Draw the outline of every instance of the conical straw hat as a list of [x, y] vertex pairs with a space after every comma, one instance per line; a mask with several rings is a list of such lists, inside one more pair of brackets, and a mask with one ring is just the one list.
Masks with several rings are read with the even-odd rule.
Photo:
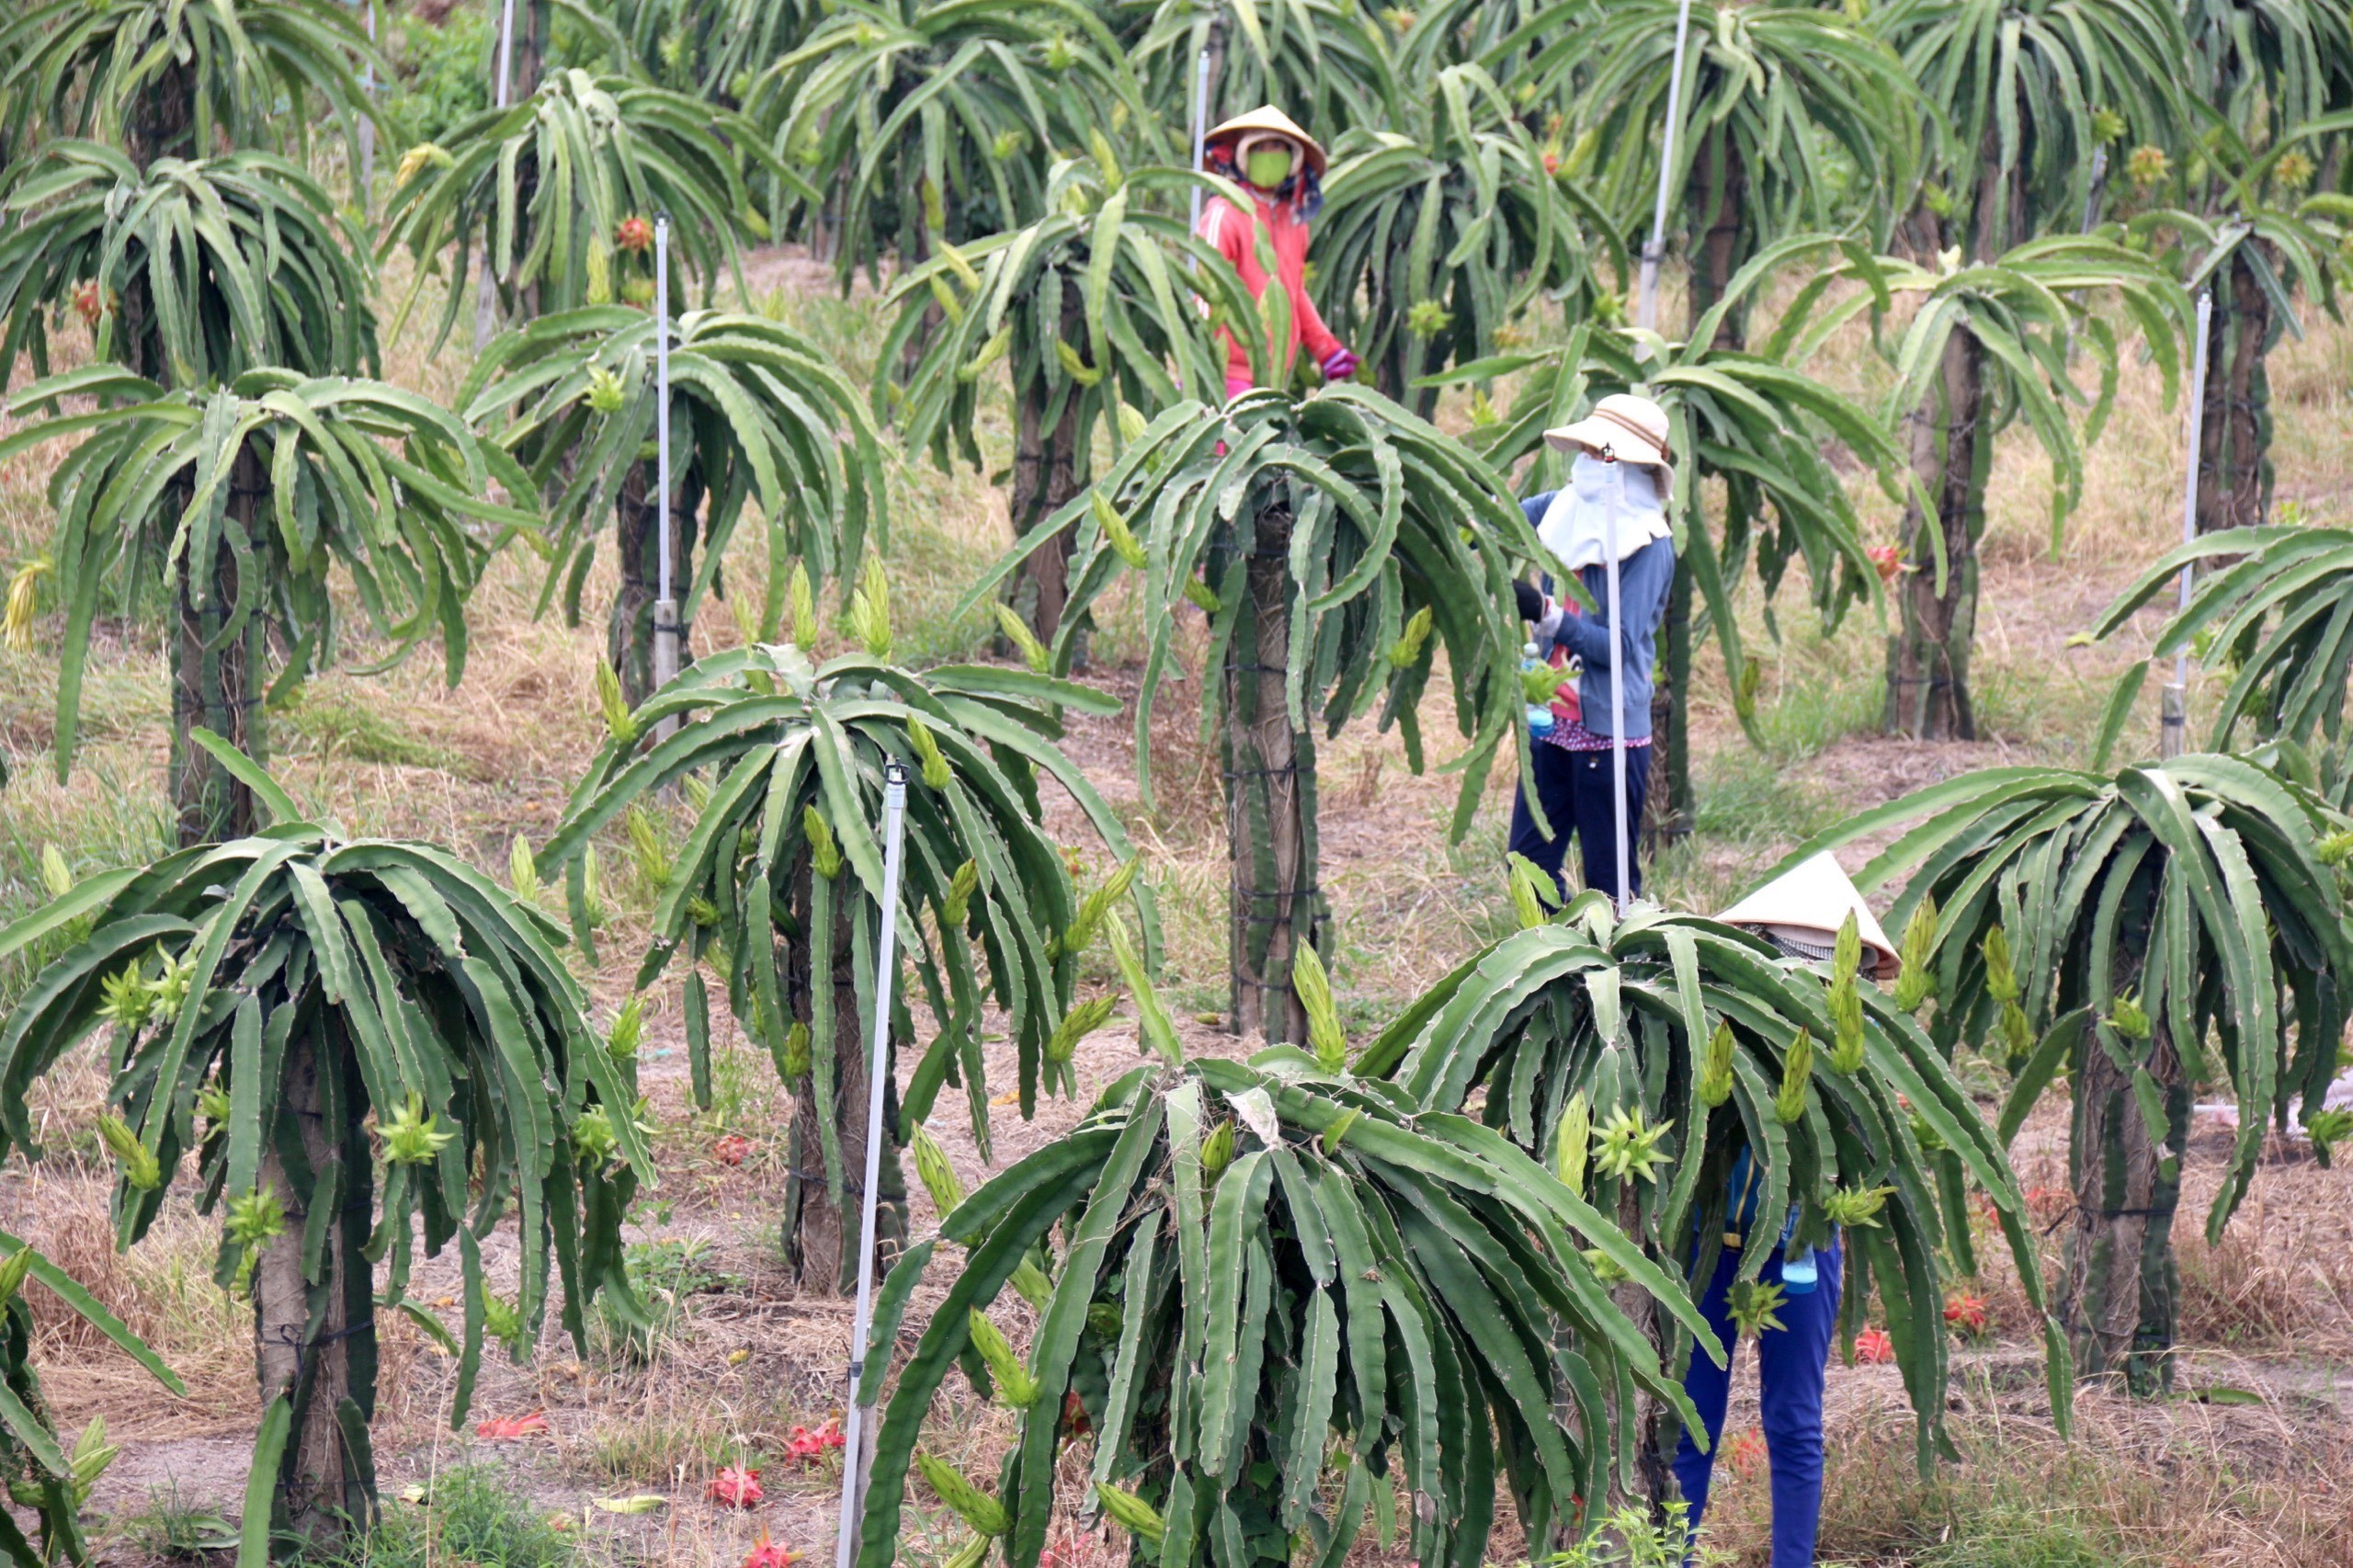
[[1278, 133], [1296, 141], [1302, 148], [1307, 166], [1321, 179], [1328, 164], [1324, 147], [1278, 108], [1268, 105], [1224, 121], [1206, 134], [1204, 145], [1235, 140], [1252, 131]]
[[1784, 936], [1805, 947], [1829, 951], [1849, 911], [1855, 914], [1863, 950], [1862, 973], [1874, 980], [1893, 980], [1900, 969], [1900, 957], [1854, 885], [1831, 854], [1824, 851], [1744, 897], [1716, 918], [1729, 924], [1758, 928], [1769, 936]]

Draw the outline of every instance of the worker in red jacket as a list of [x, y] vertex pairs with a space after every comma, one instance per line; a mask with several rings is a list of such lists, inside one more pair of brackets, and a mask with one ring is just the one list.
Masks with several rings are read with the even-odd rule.
[[[1204, 206], [1199, 234], [1232, 264], [1254, 297], [1262, 297], [1269, 280], [1259, 258], [1257, 241], [1261, 224], [1270, 243], [1279, 278], [1290, 302], [1290, 341], [1282, 363], [1285, 373], [1302, 347], [1328, 381], [1352, 376], [1359, 361], [1326, 327], [1307, 294], [1304, 283], [1309, 223], [1322, 208], [1320, 179], [1328, 163], [1324, 149], [1283, 112], [1268, 106], [1219, 124], [1204, 140], [1204, 162], [1209, 171], [1239, 184], [1251, 195], [1253, 211], [1245, 211], [1222, 196], [1212, 196]], [[1228, 345], [1227, 394], [1230, 398], [1255, 385], [1247, 352], [1229, 329], [1222, 332]]]

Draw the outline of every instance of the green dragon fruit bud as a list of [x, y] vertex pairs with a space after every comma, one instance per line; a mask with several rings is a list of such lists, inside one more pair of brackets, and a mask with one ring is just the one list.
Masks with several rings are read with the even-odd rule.
[[994, 608], [1000, 629], [1006, 639], [1019, 653], [1026, 665], [1033, 674], [1047, 674], [1051, 661], [1048, 650], [1010, 606], [999, 602]]
[[1347, 1069], [1347, 1047], [1327, 974], [1320, 956], [1312, 942], [1299, 942], [1294, 949], [1292, 969], [1294, 991], [1307, 1015], [1311, 1046], [1319, 1065], [1327, 1073], [1339, 1074]]
[[162, 1176], [157, 1155], [146, 1148], [127, 1122], [112, 1113], [104, 1113], [97, 1119], [97, 1131], [101, 1140], [120, 1167], [124, 1182], [137, 1191], [153, 1191], [161, 1185]]
[[920, 719], [910, 715], [907, 721], [907, 733], [919, 759], [921, 775], [926, 787], [936, 791], [945, 790], [952, 778], [951, 770], [930, 730]]
[[1915, 1013], [1936, 995], [1935, 949], [1938, 915], [1933, 896], [1923, 897], [1905, 926], [1901, 946], [1901, 969], [1893, 992], [1894, 1006], [1907, 1013]]
[[1988, 994], [1998, 1003], [2012, 1003], [2018, 1000], [2019, 992], [2005, 928], [1998, 923], [1986, 931], [1981, 944], [1985, 971], [1985, 987]]
[[969, 1312], [969, 1325], [972, 1343], [987, 1365], [998, 1396], [1011, 1408], [1025, 1409], [1035, 1403], [1039, 1392], [1038, 1384], [1004, 1335], [984, 1313], [975, 1308]]
[[1575, 1192], [1583, 1194], [1588, 1160], [1591, 1126], [1589, 1106], [1586, 1094], [1581, 1090], [1572, 1095], [1564, 1108], [1556, 1141], [1556, 1174], [1562, 1184]]
[[1733, 1086], [1733, 1055], [1737, 1041], [1729, 1020], [1720, 1020], [1707, 1043], [1697, 1087], [1698, 1096], [1702, 1105], [1711, 1109], [1723, 1104], [1731, 1096]]
[[1434, 608], [1426, 604], [1406, 619], [1397, 641], [1389, 651], [1388, 660], [1392, 669], [1402, 670], [1412, 667], [1419, 659], [1434, 625]]
[[1810, 1032], [1801, 1028], [1785, 1055], [1782, 1080], [1775, 1099], [1776, 1117], [1785, 1125], [1794, 1124], [1804, 1117], [1809, 1100], [1813, 1044]]

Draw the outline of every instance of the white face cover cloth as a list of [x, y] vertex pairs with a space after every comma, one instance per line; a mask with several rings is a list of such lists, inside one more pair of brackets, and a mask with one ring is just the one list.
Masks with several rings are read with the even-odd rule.
[[1654, 540], [1671, 536], [1671, 528], [1664, 510], [1656, 470], [1647, 465], [1606, 462], [1582, 450], [1574, 459], [1570, 483], [1556, 493], [1537, 529], [1540, 541], [1563, 566], [1574, 571], [1605, 562], [1609, 487], [1623, 482], [1617, 502], [1615, 547], [1621, 562]]

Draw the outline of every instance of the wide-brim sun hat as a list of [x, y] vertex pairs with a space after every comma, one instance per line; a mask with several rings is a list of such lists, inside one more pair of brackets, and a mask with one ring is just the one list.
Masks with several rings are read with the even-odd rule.
[[1899, 954], [1836, 859], [1824, 851], [1752, 892], [1715, 917], [1723, 923], [1756, 929], [1809, 957], [1829, 957], [1839, 928], [1850, 914], [1856, 917], [1862, 950], [1859, 972], [1866, 978], [1892, 982], [1902, 969]]
[[1320, 179], [1325, 172], [1328, 161], [1324, 147], [1279, 108], [1268, 105], [1222, 122], [1204, 137], [1204, 146], [1235, 142], [1253, 132], [1281, 135], [1293, 141], [1300, 146], [1306, 166]]
[[1613, 393], [1600, 399], [1589, 414], [1575, 423], [1544, 431], [1545, 441], [1555, 450], [1588, 449], [1600, 456], [1605, 450], [1614, 460], [1671, 468], [1674, 462], [1669, 422], [1662, 407], [1649, 399], [1628, 393]]

